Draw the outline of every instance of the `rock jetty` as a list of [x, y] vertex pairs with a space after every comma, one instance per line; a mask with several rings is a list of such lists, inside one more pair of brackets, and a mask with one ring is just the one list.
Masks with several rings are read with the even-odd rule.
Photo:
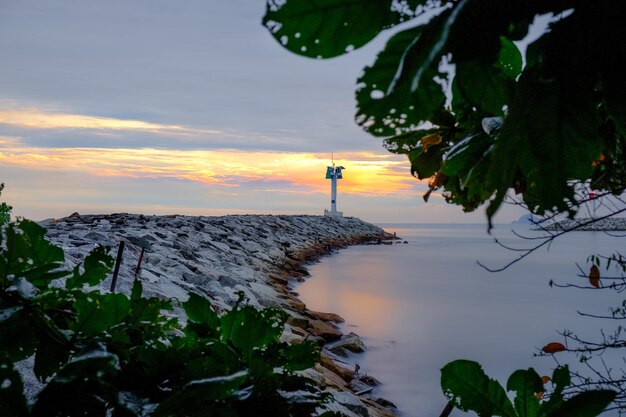
[[[109, 246], [114, 257], [122, 241], [125, 247], [115, 291], [129, 293], [138, 270], [146, 295], [185, 301], [191, 291], [208, 297], [218, 309], [228, 309], [237, 300], [239, 292], [243, 292], [251, 305], [261, 308], [271, 306], [284, 308], [291, 316], [283, 336], [284, 341], [313, 338], [322, 346], [332, 342], [329, 348], [340, 346], [342, 351], [353, 345], [365, 349], [356, 335], [350, 334], [344, 344], [337, 344], [344, 337], [336, 324], [344, 320], [335, 314], [310, 311], [290, 288], [291, 280], [302, 280], [308, 273], [304, 265], [334, 250], [356, 244], [386, 242], [394, 237], [380, 228], [357, 219], [299, 215], [234, 215], [215, 217], [170, 215], [166, 216], [151, 216], [130, 214], [84, 215], [75, 213], [68, 217], [39, 222], [47, 229], [47, 237], [65, 250], [68, 267], [77, 264], [97, 245]], [[370, 391], [375, 379], [358, 373], [341, 364], [341, 358], [328, 348], [323, 349], [321, 364], [305, 373], [333, 393], [335, 400], [331, 407], [350, 416], [393, 417], [394, 406], [384, 406], [385, 400], [356, 394]], [[102, 284], [107, 291], [111, 283], [110, 278]]]
[[541, 228], [550, 231], [564, 231], [568, 230], [577, 231], [607, 231], [611, 232], [626, 231], [626, 218], [620, 217], [609, 217], [611, 218], [598, 219], [598, 220], [590, 218], [571, 219], [567, 219], [547, 225]]

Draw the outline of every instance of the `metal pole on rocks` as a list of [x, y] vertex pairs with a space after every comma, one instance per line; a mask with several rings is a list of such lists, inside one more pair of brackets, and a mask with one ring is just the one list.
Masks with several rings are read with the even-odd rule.
[[115, 264], [110, 290], [111, 292], [115, 292], [116, 282], [117, 284], [117, 279], [122, 260], [122, 257], [125, 245], [125, 241], [121, 241], [119, 246]]
[[137, 280], [141, 271], [141, 265], [143, 258], [145, 250], [145, 249], [143, 246], [142, 248], [138, 262], [135, 272], [135, 274], [134, 279]]

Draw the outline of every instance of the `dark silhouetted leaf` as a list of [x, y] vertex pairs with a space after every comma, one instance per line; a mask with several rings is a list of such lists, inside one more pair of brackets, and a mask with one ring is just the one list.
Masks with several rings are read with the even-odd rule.
[[208, 300], [194, 293], [190, 293], [189, 299], [185, 302], [183, 304], [184, 309], [190, 322], [200, 324], [204, 324], [208, 326], [212, 329], [216, 329], [219, 325], [219, 318]]
[[579, 393], [570, 399], [564, 402], [562, 406], [555, 412], [551, 414], [551, 417], [594, 417], [600, 414], [614, 399], [616, 395], [616, 392], [608, 390], [596, 390]]
[[[392, 0], [381, 0], [377, 1], [365, 0], [346, 1], [342, 0], [318, 0], [314, 2], [292, 0], [282, 1], [268, 0], [263, 24], [283, 46], [294, 53], [313, 58], [326, 58], [342, 55], [367, 43], [381, 31], [412, 18], [414, 13], [408, 14], [397, 8], [392, 8]], [[416, 6], [426, 2], [422, 0], [408, 0], [407, 5], [414, 11]]]
[[0, 360], [0, 417], [23, 417], [28, 416], [26, 401], [24, 396], [22, 379], [12, 363], [6, 363]]
[[482, 416], [489, 416], [496, 415], [504, 417], [516, 417], [516, 412], [501, 385], [486, 375], [478, 363], [466, 360], [456, 360], [446, 365], [441, 371], [441, 387], [447, 398], [453, 401], [456, 407], [464, 411], [473, 411]]
[[539, 403], [537, 394], [544, 391], [543, 385], [540, 377], [531, 367], [527, 370], [516, 370], [509, 378], [507, 385], [507, 391], [515, 391], [514, 405], [518, 417], [536, 417], [539, 407]]
[[103, 296], [96, 293], [90, 293], [87, 297], [78, 299], [74, 304], [77, 314], [77, 319], [74, 331], [90, 336], [103, 332], [115, 325], [121, 323], [128, 314], [130, 309], [130, 301], [125, 295], [117, 293], [113, 293]]

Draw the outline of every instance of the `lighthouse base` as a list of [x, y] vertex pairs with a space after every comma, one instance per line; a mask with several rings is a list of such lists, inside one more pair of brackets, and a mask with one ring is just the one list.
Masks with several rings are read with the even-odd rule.
[[343, 212], [337, 211], [330, 211], [326, 209], [324, 211], [324, 216], [339, 217], [343, 217]]

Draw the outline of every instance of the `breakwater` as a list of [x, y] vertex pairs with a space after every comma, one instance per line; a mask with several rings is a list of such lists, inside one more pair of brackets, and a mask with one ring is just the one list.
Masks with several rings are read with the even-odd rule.
[[[349, 350], [360, 344], [353, 335], [344, 339], [337, 325], [342, 319], [334, 314], [310, 311], [289, 287], [290, 280], [307, 276], [306, 264], [338, 248], [361, 243], [380, 243], [393, 237], [379, 228], [355, 218], [338, 218], [318, 216], [235, 215], [218, 217], [164, 216], [149, 216], [128, 214], [82, 215], [76, 213], [66, 218], [46, 220], [40, 223], [48, 230], [47, 237], [65, 250], [68, 267], [77, 264], [97, 245], [110, 246], [113, 255], [123, 241], [124, 247], [115, 291], [129, 292], [136, 275], [143, 281], [145, 294], [183, 302], [191, 291], [204, 295], [219, 309], [227, 309], [238, 299], [238, 293], [243, 292], [251, 305], [258, 307], [274, 306], [285, 309], [291, 317], [283, 335], [285, 341], [312, 338], [325, 347], [320, 365], [305, 372], [334, 394], [336, 410], [351, 416], [391, 416], [389, 405], [383, 400], [365, 396], [369, 387], [377, 383], [375, 379], [341, 365], [330, 349], [338, 350], [338, 344]], [[111, 280], [103, 282], [103, 290], [108, 290]]]

